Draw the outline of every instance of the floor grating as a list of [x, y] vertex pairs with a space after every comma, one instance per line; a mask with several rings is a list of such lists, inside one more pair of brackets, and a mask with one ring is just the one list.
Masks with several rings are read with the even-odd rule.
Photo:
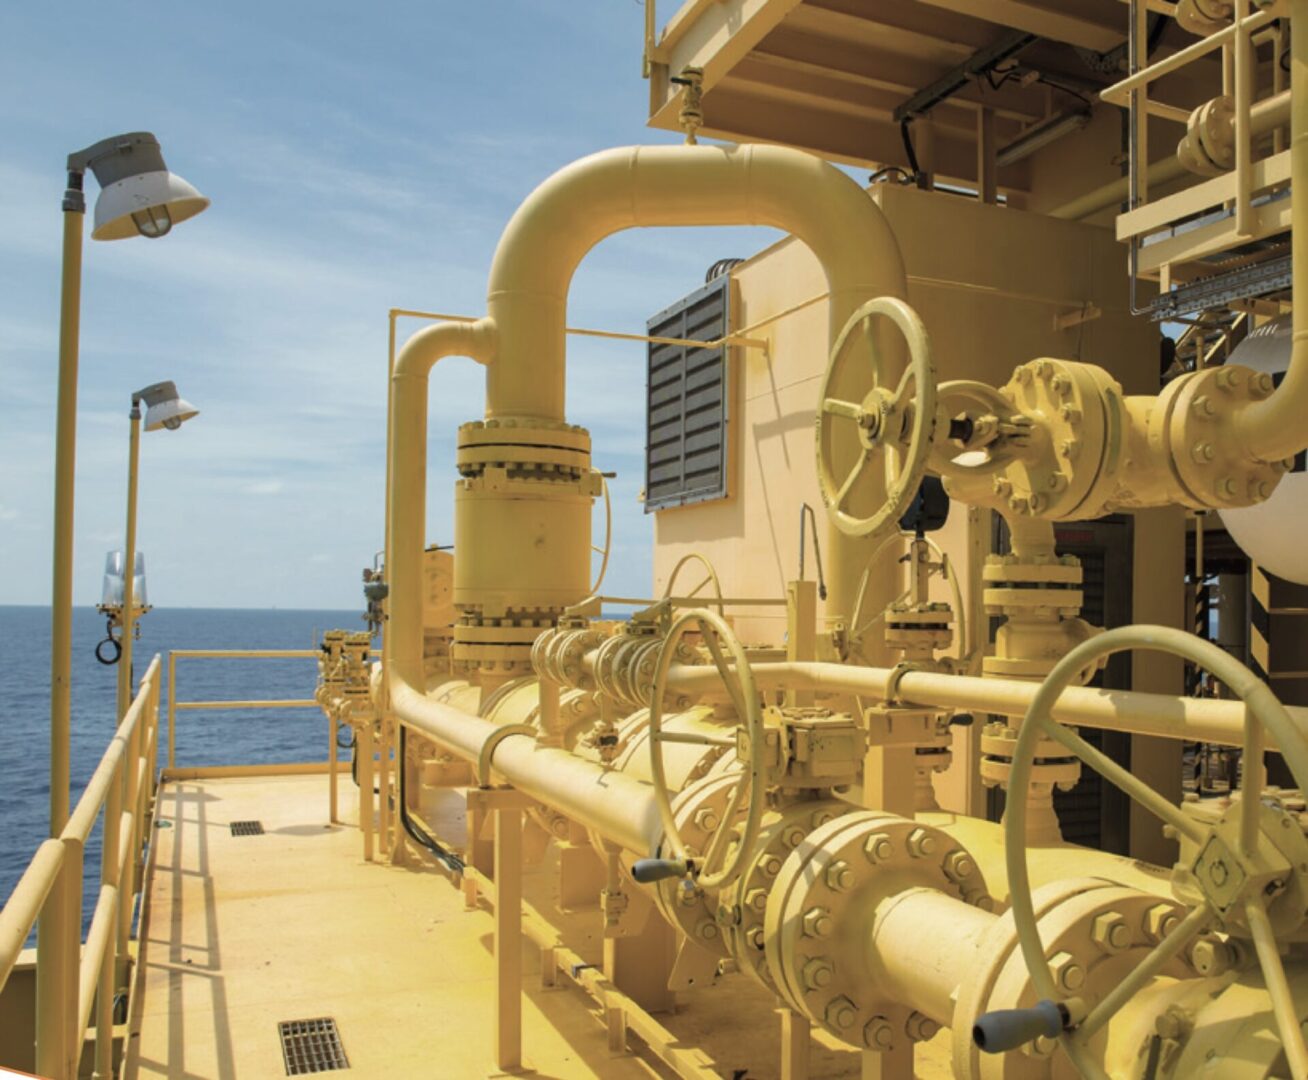
[[262, 822], [257, 820], [251, 820], [247, 821], [234, 821], [230, 823], [231, 836], [247, 836], [264, 835], [264, 828]]
[[349, 1066], [334, 1018], [317, 1018], [279, 1022], [278, 1026], [287, 1076], [348, 1069]]

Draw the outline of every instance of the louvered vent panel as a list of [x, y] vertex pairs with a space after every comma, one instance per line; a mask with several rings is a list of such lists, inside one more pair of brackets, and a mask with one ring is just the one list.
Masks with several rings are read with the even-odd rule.
[[[651, 343], [648, 348], [645, 512], [725, 497], [727, 493], [727, 458], [726, 439], [728, 412], [725, 349]], [[713, 342], [728, 333], [730, 279], [725, 274], [653, 317], [647, 324], [649, 336]]]

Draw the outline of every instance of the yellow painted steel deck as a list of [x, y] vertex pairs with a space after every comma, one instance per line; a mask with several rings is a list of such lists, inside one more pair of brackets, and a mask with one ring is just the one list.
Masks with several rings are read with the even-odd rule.
[[[326, 777], [292, 775], [172, 781], [159, 790], [153, 864], [142, 931], [141, 968], [125, 1076], [262, 1080], [285, 1075], [277, 1022], [331, 1016], [339, 1026], [352, 1077], [479, 1077], [492, 1075], [490, 1018], [495, 1010], [490, 912], [464, 910], [463, 894], [433, 868], [364, 863], [354, 822], [328, 827]], [[618, 1078], [672, 1075], [650, 1057], [612, 1057], [591, 1000], [574, 987], [541, 988], [538, 950], [525, 940], [524, 1054], [537, 1077]], [[738, 974], [724, 976], [727, 984], [686, 995], [683, 1013], [657, 1017], [677, 1038], [710, 1054], [723, 1077], [745, 1069], [752, 1080], [779, 1076], [779, 1027], [771, 997]], [[562, 929], [578, 953], [600, 962], [599, 915], [594, 910], [562, 914], [550, 901], [551, 875], [543, 869], [526, 875], [528, 899]], [[858, 1077], [861, 1056], [822, 1040], [813, 1039], [812, 1077]], [[917, 1053], [919, 1076], [946, 1075], [947, 1045], [943, 1035]], [[230, 822], [261, 820], [263, 836], [233, 837]], [[449, 835], [461, 836], [461, 822], [442, 813]], [[342, 806], [349, 803], [350, 780], [342, 777]]]

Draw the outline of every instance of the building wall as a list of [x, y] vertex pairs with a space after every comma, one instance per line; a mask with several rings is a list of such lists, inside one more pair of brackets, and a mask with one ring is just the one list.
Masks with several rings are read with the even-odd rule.
[[[883, 184], [872, 190], [898, 237], [909, 277], [909, 299], [928, 327], [939, 381], [971, 378], [1002, 386], [1016, 365], [1043, 356], [1093, 362], [1111, 371], [1127, 393], [1154, 393], [1158, 386], [1158, 328], [1129, 313], [1124, 249], [1106, 228], [1053, 219], [944, 193]], [[738, 347], [732, 350], [731, 426], [732, 484], [726, 499], [656, 513], [653, 595], [660, 595], [678, 558], [696, 550], [713, 561], [727, 596], [784, 598], [788, 581], [798, 576], [801, 505], [808, 502], [818, 513], [820, 539], [825, 545], [826, 524], [814, 467], [814, 412], [827, 360], [827, 303], [822, 299], [748, 334], [768, 342], [768, 350]], [[786, 238], [735, 268], [734, 328], [751, 327], [826, 291], [825, 278], [817, 261], [800, 242]], [[978, 633], [986, 627], [976, 607], [989, 523], [958, 505], [937, 538], [963, 576]], [[1149, 610], [1181, 612], [1183, 544], [1149, 544], [1149, 572], [1136, 576], [1144, 588], [1166, 593]], [[781, 645], [785, 634], [785, 607], [738, 608], [733, 619], [746, 643]], [[971, 783], [971, 752], [962, 745], [955, 765], [938, 786], [954, 809], [975, 809], [981, 794]], [[1055, 318], [1096, 309], [1102, 314], [1067, 329], [1056, 329]], [[937, 580], [938, 599], [947, 599], [947, 586]], [[810, 550], [806, 574], [813, 577], [816, 565]], [[1161, 582], [1175, 583], [1174, 604]]]

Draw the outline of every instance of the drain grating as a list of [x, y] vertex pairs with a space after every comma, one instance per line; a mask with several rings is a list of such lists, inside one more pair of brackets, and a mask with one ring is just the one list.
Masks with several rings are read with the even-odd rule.
[[349, 1065], [339, 1035], [335, 1021], [329, 1018], [284, 1021], [278, 1024], [287, 1076], [348, 1069]]
[[264, 829], [261, 821], [257, 820], [249, 821], [235, 821], [230, 823], [231, 836], [251, 836], [264, 834]]

